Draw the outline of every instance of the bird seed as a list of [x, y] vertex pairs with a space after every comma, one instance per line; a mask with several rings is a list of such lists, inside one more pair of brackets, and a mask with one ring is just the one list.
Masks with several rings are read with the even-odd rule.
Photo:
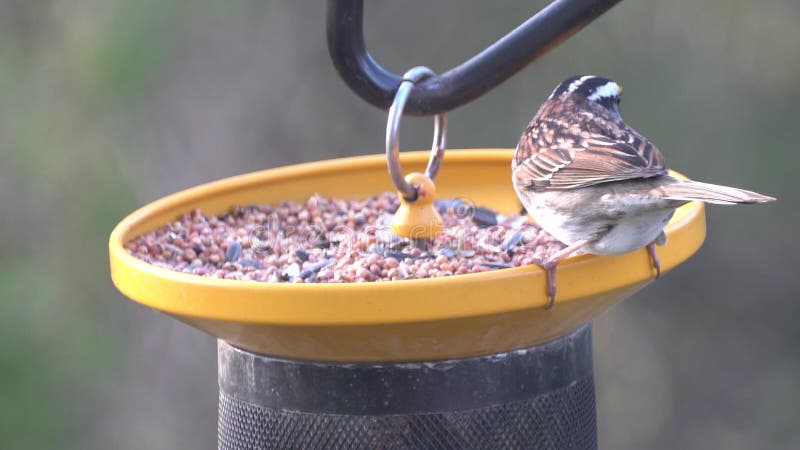
[[216, 278], [265, 282], [318, 283], [367, 282], [441, 277], [487, 271], [539, 263], [564, 246], [522, 215], [505, 216], [485, 207], [477, 207], [462, 199], [443, 200], [435, 202], [444, 222], [444, 231], [430, 241], [406, 239], [393, 234], [390, 223], [399, 205], [396, 194], [388, 192], [365, 200], [346, 200], [313, 195], [304, 203], [284, 202], [276, 206], [265, 205], [235, 206], [221, 215], [207, 215], [197, 208], [159, 229], [139, 236], [124, 246], [130, 254], [156, 266], [191, 274]]

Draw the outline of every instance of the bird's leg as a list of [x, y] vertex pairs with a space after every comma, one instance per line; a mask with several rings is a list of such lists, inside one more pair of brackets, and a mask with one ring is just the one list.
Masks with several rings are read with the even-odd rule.
[[545, 309], [549, 309], [554, 305], [556, 290], [556, 268], [559, 263], [591, 241], [588, 239], [584, 239], [575, 242], [572, 244], [545, 259], [542, 263], [542, 268], [546, 271], [547, 281], [547, 295], [549, 298], [549, 302]]
[[656, 270], [656, 279], [660, 278], [661, 270], [661, 264], [655, 248], [656, 245], [661, 246], [665, 245], [668, 241], [666, 234], [662, 231], [656, 239], [652, 242], [646, 246], [647, 251], [649, 256], [651, 260], [652, 267]]
[[651, 260], [652, 267], [656, 270], [656, 279], [660, 278], [661, 270], [661, 264], [655, 247], [658, 241], [658, 237], [657, 239], [646, 246], [647, 251]]

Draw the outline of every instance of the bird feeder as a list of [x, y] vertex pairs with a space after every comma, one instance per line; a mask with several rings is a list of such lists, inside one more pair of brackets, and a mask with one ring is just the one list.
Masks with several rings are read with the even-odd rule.
[[[160, 227], [195, 208], [217, 215], [237, 204], [278, 203], [288, 200], [300, 201], [317, 192], [344, 198], [363, 198], [392, 189], [383, 154], [318, 162], [261, 171], [205, 184], [158, 200], [129, 215], [115, 228], [110, 239], [111, 276], [118, 289], [130, 298], [219, 338], [220, 441], [240, 438], [248, 426], [260, 424], [270, 439], [309, 439], [308, 430], [297, 424], [346, 424], [355, 428], [347, 432], [368, 440], [403, 439], [426, 433], [425, 429], [383, 418], [399, 415], [409, 420], [437, 421], [448, 434], [471, 427], [449, 417], [460, 414], [489, 421], [500, 418], [502, 406], [531, 420], [546, 398], [557, 398], [554, 409], [543, 420], [565, 420], [574, 426], [547, 431], [565, 438], [580, 429], [594, 429], [594, 401], [589, 323], [596, 316], [648, 284], [653, 278], [646, 250], [613, 257], [579, 256], [566, 260], [559, 269], [559, 295], [553, 308], [546, 310], [545, 273], [537, 267], [529, 266], [441, 278], [373, 283], [323, 284], [262, 283], [201, 277], [157, 267], [128, 254], [122, 245], [135, 237]], [[437, 180], [437, 192], [443, 197], [464, 196], [508, 214], [518, 213], [519, 204], [508, 177], [513, 150], [449, 150]], [[679, 209], [665, 230], [670, 242], [659, 250], [665, 272], [685, 260], [699, 248], [706, 234], [702, 203], [690, 203]], [[401, 155], [402, 166], [421, 172], [427, 163], [428, 152], [412, 152]], [[529, 431], [503, 431], [520, 439], [549, 424], [533, 422], [521, 424]], [[550, 381], [536, 381], [544, 372], [555, 373]], [[269, 418], [277, 420], [278, 428], [268, 429]], [[330, 428], [325, 432], [336, 435], [341, 432]]]
[[[128, 253], [123, 246], [138, 236], [157, 229], [198, 208], [209, 214], [220, 214], [237, 205], [303, 201], [316, 193], [331, 197], [364, 199], [397, 188], [405, 202], [416, 202], [419, 192], [409, 190], [407, 185], [427, 186], [421, 204], [430, 205], [428, 196], [465, 198], [509, 216], [519, 213], [520, 205], [509, 178], [513, 149], [449, 150], [443, 160], [444, 132], [434, 139], [434, 151], [398, 154], [392, 119], [402, 116], [402, 105], [387, 125], [388, 178], [384, 155], [353, 157], [271, 169], [204, 184], [150, 203], [125, 218], [112, 232], [109, 243], [111, 276], [118, 289], [129, 298], [218, 338], [219, 448], [595, 448], [597, 444], [591, 337], [591, 320], [654, 280], [647, 250], [611, 257], [585, 255], [568, 258], [558, 266], [558, 299], [548, 310], [545, 271], [533, 265], [438, 278], [367, 283], [303, 284], [240, 281], [197, 276], [154, 266]], [[404, 95], [408, 114], [441, 114], [480, 95], [608, 9], [619, 0], [589, 1], [557, 0], [499, 42], [460, 67], [435, 78], [425, 72], [401, 79], [383, 70], [366, 53], [361, 32], [362, 13], [360, 0], [330, 0], [328, 9], [329, 43], [334, 63], [349, 86], [368, 101], [383, 108]], [[704, 210], [701, 203], [690, 203], [678, 209], [665, 229], [669, 244], [659, 249], [662, 271], [668, 271], [695, 253], [705, 238]], [[435, 212], [410, 209], [395, 215], [394, 231], [422, 239], [440, 231]], [[408, 221], [434, 224], [417, 236], [409, 232]], [[404, 87], [406, 81], [422, 83], [420, 89]], [[443, 115], [437, 119], [437, 131], [446, 126]], [[399, 164], [413, 175], [403, 177]]]

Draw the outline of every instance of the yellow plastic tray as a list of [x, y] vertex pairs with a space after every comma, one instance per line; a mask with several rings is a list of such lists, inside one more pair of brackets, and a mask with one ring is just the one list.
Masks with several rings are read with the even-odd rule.
[[[111, 274], [114, 284], [127, 297], [245, 349], [274, 356], [323, 361], [412, 361], [445, 359], [502, 352], [527, 347], [564, 335], [645, 286], [654, 278], [645, 249], [620, 256], [602, 257], [586, 255], [570, 258], [558, 266], [558, 297], [553, 308], [545, 311], [545, 273], [538, 267], [530, 266], [442, 278], [371, 283], [329, 284], [285, 284], [213, 279], [158, 268], [128, 254], [122, 245], [138, 235], [156, 229], [197, 207], [210, 214], [222, 213], [235, 204], [277, 203], [288, 200], [303, 201], [314, 193], [343, 198], [362, 198], [392, 189], [383, 154], [309, 163], [261, 171], [204, 184], [150, 203], [125, 218], [112, 232], [109, 243]], [[513, 151], [505, 149], [448, 150], [436, 184], [438, 199], [464, 197], [508, 215], [519, 212], [520, 204], [511, 186], [510, 164]], [[670, 243], [657, 249], [665, 272], [693, 255], [705, 238], [705, 219], [702, 203], [690, 203], [679, 209], [666, 229]], [[408, 152], [401, 157], [405, 172], [424, 170], [429, 152]]]

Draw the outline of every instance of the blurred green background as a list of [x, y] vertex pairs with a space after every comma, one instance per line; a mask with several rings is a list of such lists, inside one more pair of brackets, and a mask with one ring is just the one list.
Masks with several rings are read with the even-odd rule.
[[[110, 284], [107, 265], [106, 239], [115, 223], [139, 205], [192, 185], [253, 170], [318, 159], [382, 152], [385, 114], [356, 98], [337, 77], [328, 58], [324, 37], [324, 2], [125, 0], [3, 0], [0, 4], [0, 344], [0, 438], [4, 448], [125, 449], [216, 448], [216, 354], [214, 339], [122, 298]], [[743, 187], [778, 197], [778, 202], [757, 207], [708, 208], [709, 238], [697, 256], [595, 322], [595, 336], [600, 444], [603, 449], [800, 449], [800, 397], [798, 243], [798, 104], [800, 96], [800, 3], [790, 0], [632, 1], [628, 0], [489, 95], [450, 114], [449, 147], [514, 147], [523, 127], [556, 83], [573, 74], [591, 73], [614, 78], [626, 87], [622, 110], [627, 121], [657, 143], [673, 167], [696, 179]], [[479, 51], [545, 5], [546, 1], [387, 1], [366, 1], [366, 39], [377, 60], [395, 73], [421, 63], [443, 72]], [[424, 148], [430, 143], [430, 118], [404, 121], [403, 149]]]

